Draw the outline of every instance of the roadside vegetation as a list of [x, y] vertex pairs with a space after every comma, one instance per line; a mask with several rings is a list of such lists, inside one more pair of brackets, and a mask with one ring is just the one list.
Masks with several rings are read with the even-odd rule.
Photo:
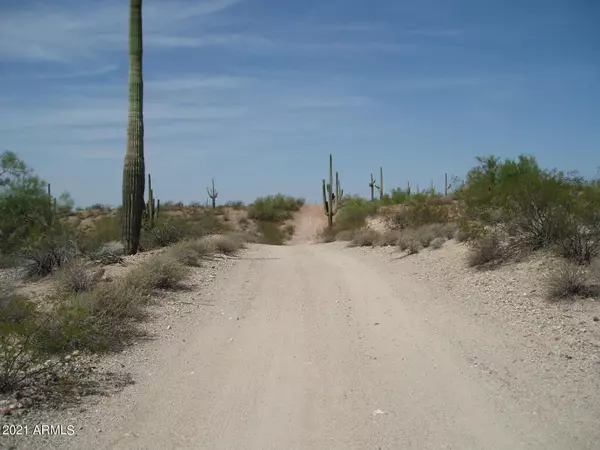
[[[371, 201], [355, 196], [345, 197], [332, 229], [324, 230], [323, 241], [344, 240], [355, 246], [394, 245], [407, 254], [416, 254], [426, 248], [439, 250], [449, 238], [463, 243], [470, 248], [465, 264], [476, 269], [492, 269], [501, 265], [522, 260], [543, 251], [565, 263], [556, 265], [548, 289], [548, 297], [554, 299], [594, 293], [598, 271], [594, 264], [600, 254], [600, 183], [597, 179], [587, 180], [576, 174], [541, 168], [533, 157], [527, 156], [502, 160], [494, 156], [476, 158], [478, 164], [468, 172], [464, 183], [447, 196], [432, 190], [416, 193], [401, 189], [394, 189], [380, 199]], [[366, 227], [370, 218], [381, 218], [389, 231], [383, 234]]]
[[[214, 208], [197, 205], [186, 206], [174, 202], [165, 202], [151, 224], [145, 220], [140, 241], [140, 255], [126, 256], [122, 240], [121, 209], [100, 205], [76, 209], [68, 192], [53, 198], [49, 185], [13, 153], [5, 152], [0, 157], [0, 394], [14, 392], [31, 392], [30, 403], [40, 389], [58, 401], [66, 401], [69, 393], [98, 392], [90, 388], [89, 367], [76, 362], [88, 355], [119, 351], [144, 337], [142, 324], [148, 317], [147, 310], [167, 293], [183, 288], [191, 272], [217, 256], [235, 257], [250, 242], [271, 242], [280, 244], [293, 233], [293, 227], [282, 223], [303, 204], [303, 200], [281, 195], [258, 199], [249, 209], [241, 201]], [[43, 295], [22, 288], [44, 282]], [[107, 276], [107, 270], [116, 265], [123, 266], [119, 276]], [[12, 413], [10, 408], [0, 408], [0, 415]]]

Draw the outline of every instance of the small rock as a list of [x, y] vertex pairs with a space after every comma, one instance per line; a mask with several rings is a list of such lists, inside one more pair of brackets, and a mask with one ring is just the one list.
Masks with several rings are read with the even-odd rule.
[[596, 316], [594, 316], [593, 319], [594, 322], [596, 322], [600, 321], [600, 317]]
[[167, 328], [169, 331], [171, 329], [171, 325], [168, 325]]

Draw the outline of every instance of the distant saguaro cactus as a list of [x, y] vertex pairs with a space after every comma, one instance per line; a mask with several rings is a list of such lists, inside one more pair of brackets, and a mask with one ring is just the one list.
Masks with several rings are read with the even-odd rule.
[[376, 186], [376, 181], [373, 177], [373, 176], [372, 172], [370, 175], [370, 179], [369, 186], [371, 193], [371, 200], [372, 202], [375, 200], [374, 195], [374, 190]]
[[151, 174], [148, 174], [148, 200], [145, 206], [143, 217], [145, 222], [149, 228], [153, 228], [155, 224], [158, 217], [160, 205], [160, 200], [155, 200], [153, 192], [151, 178]]
[[336, 176], [335, 193], [333, 186], [333, 165], [332, 156], [330, 153], [329, 164], [329, 183], [327, 184], [324, 178], [322, 182], [323, 198], [324, 209], [328, 219], [328, 226], [331, 230], [333, 226], [333, 216], [338, 212], [343, 196], [343, 191], [340, 187], [339, 175], [336, 171]]
[[216, 207], [216, 199], [218, 196], [218, 192], [215, 188], [214, 181], [214, 177], [212, 180], [212, 188], [210, 189], [207, 187], [206, 189], [209, 197], [212, 201], [212, 208], [215, 209]]
[[130, 0], [129, 45], [129, 113], [127, 133], [127, 148], [124, 162], [122, 191], [123, 215], [123, 236], [125, 243], [125, 254], [135, 254], [138, 250], [140, 238], [144, 205], [145, 174], [144, 153], [143, 97], [142, 55], [143, 51], [142, 28], [142, 0]]

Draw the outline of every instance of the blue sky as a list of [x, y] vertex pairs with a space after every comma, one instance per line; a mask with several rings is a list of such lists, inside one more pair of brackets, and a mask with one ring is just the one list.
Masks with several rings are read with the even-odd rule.
[[[600, 2], [591, 0], [144, 0], [145, 153], [147, 171], [152, 173], [155, 193], [161, 200], [206, 201], [206, 187], [214, 176], [221, 201], [248, 200], [280, 191], [320, 202], [320, 182], [327, 173], [330, 151], [346, 192], [368, 195], [369, 174], [384, 166], [386, 189], [411, 183], [426, 188], [433, 179], [441, 189], [444, 174], [463, 176], [480, 154], [513, 157], [521, 153], [534, 154], [542, 165], [595, 175], [600, 147], [600, 29]], [[54, 192], [69, 191], [80, 206], [96, 203], [119, 204], [127, 118], [127, 46], [128, 0], [3, 0], [0, 4], [0, 151], [13, 150], [53, 185]]]

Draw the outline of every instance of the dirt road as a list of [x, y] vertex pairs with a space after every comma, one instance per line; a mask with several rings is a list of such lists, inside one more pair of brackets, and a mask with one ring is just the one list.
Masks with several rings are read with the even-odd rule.
[[93, 418], [80, 425], [76, 436], [63, 439], [60, 448], [130, 449], [229, 449], [236, 450], [297, 449], [545, 449], [598, 449], [600, 440], [598, 407], [589, 396], [594, 385], [573, 386], [560, 367], [522, 363], [530, 359], [532, 348], [498, 324], [479, 322], [463, 317], [444, 296], [415, 281], [411, 274], [383, 270], [388, 262], [372, 259], [336, 244], [284, 246], [253, 246], [197, 300], [209, 304], [184, 323], [176, 324], [171, 340], [156, 343], [152, 358], [138, 383], [98, 405]]

